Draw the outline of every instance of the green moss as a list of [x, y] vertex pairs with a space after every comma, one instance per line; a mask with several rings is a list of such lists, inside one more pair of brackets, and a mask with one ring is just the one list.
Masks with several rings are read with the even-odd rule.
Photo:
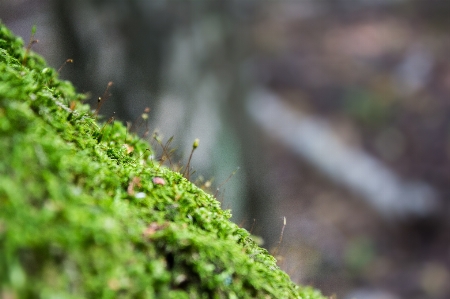
[[98, 124], [88, 106], [82, 103], [83, 96], [75, 92], [71, 84], [58, 79], [56, 71], [47, 67], [43, 59], [30, 51], [26, 57], [22, 40], [13, 36], [5, 26], [0, 23], [0, 283], [0, 297], [11, 298], [296, 298], [323, 298], [318, 291], [294, 285], [288, 276], [279, 269], [274, 258], [253, 242], [248, 232], [229, 221], [230, 212], [222, 210], [218, 201], [192, 184], [181, 175], [166, 168], [153, 161], [147, 143], [127, 133], [125, 127], [119, 123], [105, 126]]

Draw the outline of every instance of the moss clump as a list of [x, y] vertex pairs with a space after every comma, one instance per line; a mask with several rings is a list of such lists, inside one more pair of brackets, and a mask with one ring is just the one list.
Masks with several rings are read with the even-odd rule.
[[277, 267], [275, 259], [252, 241], [248, 232], [229, 221], [230, 213], [221, 209], [219, 203], [183, 177], [153, 161], [147, 143], [127, 133], [125, 127], [118, 123], [103, 127], [98, 124], [88, 106], [81, 103], [83, 96], [76, 93], [70, 83], [58, 79], [56, 71], [47, 67], [43, 59], [32, 52], [25, 54], [22, 40], [13, 36], [7, 28], [0, 23], [0, 297], [5, 298], [292, 298], [323, 298], [318, 291], [294, 285], [288, 276]]

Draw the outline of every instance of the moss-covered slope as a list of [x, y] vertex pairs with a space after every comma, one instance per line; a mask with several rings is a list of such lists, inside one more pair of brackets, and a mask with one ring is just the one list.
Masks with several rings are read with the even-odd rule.
[[229, 221], [230, 213], [221, 209], [219, 203], [180, 175], [152, 161], [147, 143], [127, 133], [125, 127], [118, 123], [103, 126], [98, 124], [88, 106], [81, 104], [82, 96], [77, 94], [70, 83], [58, 80], [56, 71], [47, 67], [43, 59], [32, 52], [26, 54], [22, 40], [15, 37], [0, 22], [0, 297], [5, 298], [306, 298], [323, 298], [318, 291], [294, 285], [288, 276], [277, 267], [275, 259], [253, 242], [248, 232]]

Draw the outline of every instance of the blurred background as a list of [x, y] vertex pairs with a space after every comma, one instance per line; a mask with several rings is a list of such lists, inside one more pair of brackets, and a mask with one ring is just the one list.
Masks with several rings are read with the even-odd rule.
[[100, 111], [106, 120], [114, 114], [118, 122], [138, 124], [146, 107], [150, 107], [148, 135], [143, 127], [134, 130], [158, 148], [152, 137], [156, 130], [164, 143], [174, 136], [171, 147], [177, 149], [173, 160], [185, 165], [195, 138], [201, 139], [191, 164], [195, 172], [190, 178], [202, 186], [209, 180], [223, 207], [232, 209], [233, 221], [262, 238], [264, 247], [276, 255], [280, 266], [298, 283], [320, 288], [325, 295], [339, 298], [378, 299], [411, 298], [450, 298], [450, 223], [449, 219], [450, 169], [450, 2], [402, 0], [197, 1], [91, 0], [1, 0], [0, 19], [27, 44], [33, 24], [37, 26], [35, 51], [43, 55], [51, 66], [58, 69], [68, 57], [75, 61], [61, 69], [60, 77], [74, 82], [78, 91], [89, 95], [89, 103], [95, 108], [109, 81], [114, 82], [110, 97]]

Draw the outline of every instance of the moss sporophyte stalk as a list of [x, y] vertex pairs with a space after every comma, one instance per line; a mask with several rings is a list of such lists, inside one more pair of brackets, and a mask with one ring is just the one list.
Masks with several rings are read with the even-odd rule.
[[221, 209], [218, 200], [195, 186], [179, 173], [170, 170], [151, 158], [153, 153], [148, 143], [129, 133], [120, 122], [98, 123], [96, 113], [83, 103], [84, 96], [77, 93], [69, 82], [59, 79], [59, 74], [0, 23], [0, 282], [1, 298], [324, 298], [313, 288], [295, 285], [286, 274], [279, 269], [274, 258], [252, 240], [250, 234], [229, 221], [230, 211]]

